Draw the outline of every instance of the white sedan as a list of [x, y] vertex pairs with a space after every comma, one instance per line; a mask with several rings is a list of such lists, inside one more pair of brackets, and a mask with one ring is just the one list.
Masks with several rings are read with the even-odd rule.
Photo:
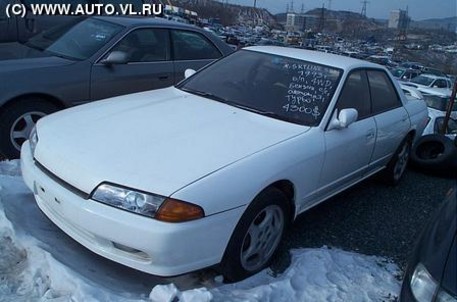
[[39, 207], [63, 231], [92, 251], [112, 260], [142, 271], [162, 276], [177, 275], [217, 264], [227, 280], [239, 280], [260, 271], [270, 263], [287, 226], [299, 214], [377, 172], [381, 172], [388, 182], [396, 185], [404, 174], [412, 142], [421, 135], [427, 119], [426, 106], [422, 100], [408, 101], [396, 82], [384, 67], [367, 62], [325, 53], [277, 47], [251, 47], [237, 52], [192, 75], [175, 87], [123, 96], [68, 109], [41, 119], [22, 149], [21, 162], [24, 180], [34, 194]]

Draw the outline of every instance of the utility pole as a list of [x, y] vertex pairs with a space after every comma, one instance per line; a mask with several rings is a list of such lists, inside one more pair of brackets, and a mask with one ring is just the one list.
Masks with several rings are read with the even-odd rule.
[[325, 24], [325, 10], [324, 3], [322, 6], [320, 19], [319, 26], [319, 31], [322, 32], [324, 28]]
[[257, 0], [254, 0], [254, 8], [256, 8], [256, 4]]
[[365, 0], [363, 1], [362, 2], [363, 6], [362, 7], [361, 15], [364, 17], [366, 17], [367, 11], [367, 5], [369, 2], [370, 1]]

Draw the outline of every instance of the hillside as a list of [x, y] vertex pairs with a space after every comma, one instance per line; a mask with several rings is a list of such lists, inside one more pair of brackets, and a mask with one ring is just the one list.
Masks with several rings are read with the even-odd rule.
[[435, 19], [430, 19], [418, 21], [412, 21], [410, 26], [413, 28], [436, 29], [444, 29], [450, 31], [454, 31], [452, 30], [457, 28], [457, 17], [449, 17], [451, 18]]
[[223, 3], [212, 0], [175, 0], [170, 2], [174, 5], [197, 12], [200, 18], [219, 18], [223, 25], [234, 25], [236, 24], [253, 26], [258, 25], [266, 25], [273, 28], [278, 26], [277, 25], [275, 18], [265, 9], [256, 8], [245, 6]]

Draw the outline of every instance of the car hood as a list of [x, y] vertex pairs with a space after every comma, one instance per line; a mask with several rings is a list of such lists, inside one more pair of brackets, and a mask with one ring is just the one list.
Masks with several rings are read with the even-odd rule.
[[6, 43], [0, 44], [0, 73], [8, 73], [15, 71], [38, 68], [71, 64], [74, 61], [50, 55], [49, 53], [44, 52], [31, 48], [16, 42], [14, 43]]
[[169, 196], [181, 188], [233, 163], [304, 132], [311, 128], [270, 118], [187, 93], [174, 88], [159, 90], [127, 95], [72, 108], [49, 116], [39, 121], [37, 128], [39, 140], [34, 157], [48, 170], [67, 183], [86, 193], [91, 193], [101, 182], [110, 182], [162, 195]]

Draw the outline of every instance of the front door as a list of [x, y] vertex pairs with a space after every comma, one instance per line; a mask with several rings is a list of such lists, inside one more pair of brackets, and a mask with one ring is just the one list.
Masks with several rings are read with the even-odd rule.
[[376, 125], [375, 120], [370, 113], [370, 95], [366, 75], [364, 70], [356, 70], [349, 75], [345, 83], [337, 103], [334, 113], [335, 117], [342, 109], [353, 108], [358, 111], [358, 119], [347, 128], [328, 130], [324, 132], [326, 150], [326, 154], [320, 180], [321, 197], [329, 196], [345, 188], [349, 185], [361, 179], [369, 164], [373, 153], [376, 139]]
[[127, 54], [127, 62], [122, 64], [105, 65], [99, 61], [92, 67], [91, 86], [91, 99], [95, 100], [120, 95], [149, 90], [168, 87], [175, 83], [173, 63], [170, 58], [169, 32], [165, 29], [144, 28], [135, 30], [129, 33], [118, 42], [104, 57], [105, 59], [112, 51], [119, 51]]

